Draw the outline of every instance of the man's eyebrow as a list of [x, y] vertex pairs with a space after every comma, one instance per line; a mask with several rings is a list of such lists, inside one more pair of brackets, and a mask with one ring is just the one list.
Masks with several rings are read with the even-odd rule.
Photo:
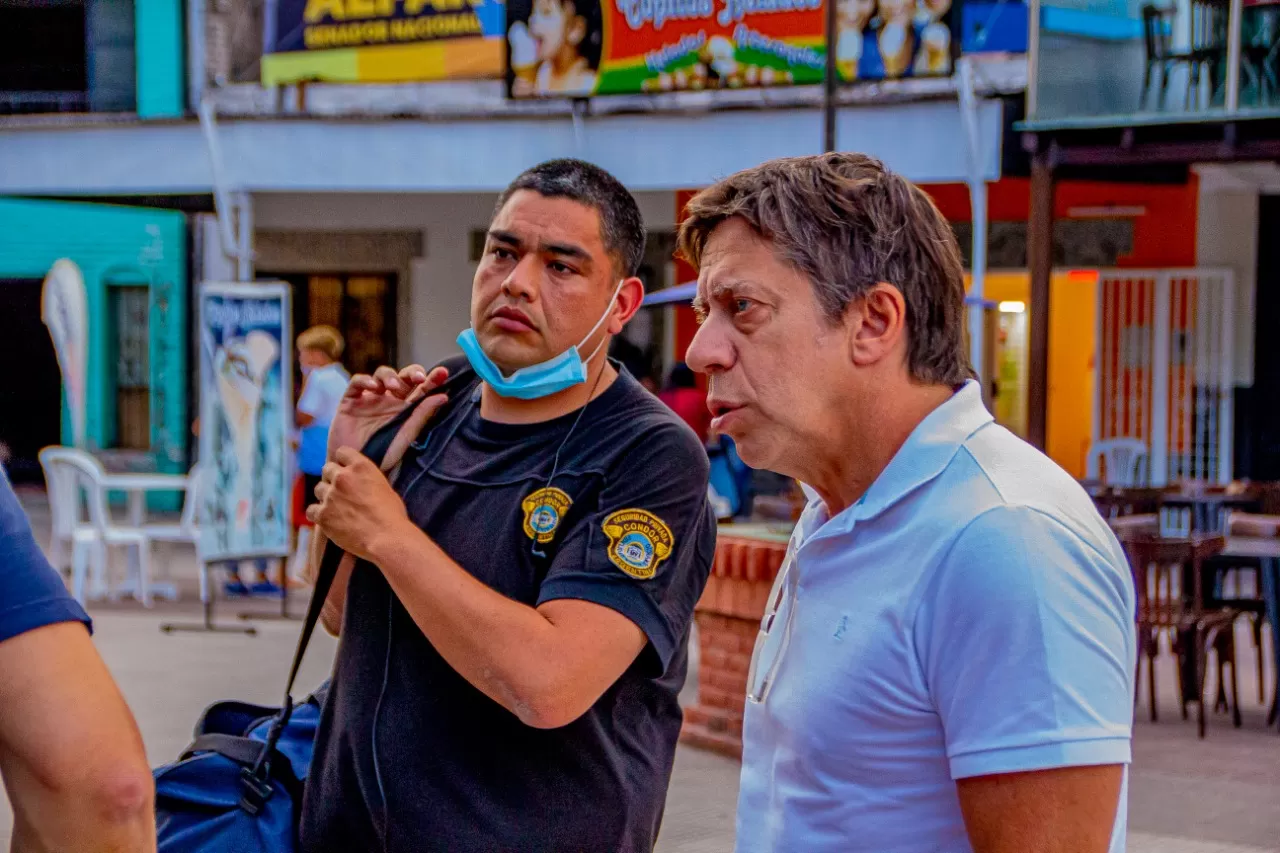
[[704, 323], [708, 316], [708, 307], [705, 300], [699, 295], [691, 301], [691, 306], [695, 314], [696, 319], [699, 324]]
[[539, 252], [545, 254], [550, 254], [585, 261], [591, 260], [591, 255], [586, 249], [571, 244], [542, 242], [538, 245]]
[[522, 245], [520, 238], [513, 233], [494, 229], [488, 230], [488, 236], [492, 241], [515, 247]]

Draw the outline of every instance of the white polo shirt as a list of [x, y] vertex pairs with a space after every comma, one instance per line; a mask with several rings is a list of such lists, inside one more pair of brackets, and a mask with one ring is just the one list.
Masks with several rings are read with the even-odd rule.
[[[747, 702], [736, 850], [741, 853], [971, 853], [954, 780], [990, 774], [1129, 762], [1136, 650], [1134, 589], [1123, 550], [1080, 486], [1045, 456], [992, 421], [975, 382], [969, 382], [921, 423], [859, 502], [829, 520], [821, 500], [811, 500], [796, 529], [789, 550], [798, 579], [794, 600], [785, 598], [760, 656], [762, 668], [775, 652], [789, 622], [791, 632], [763, 703]], [[1128, 770], [1112, 840], [1111, 853], [1124, 851]]]

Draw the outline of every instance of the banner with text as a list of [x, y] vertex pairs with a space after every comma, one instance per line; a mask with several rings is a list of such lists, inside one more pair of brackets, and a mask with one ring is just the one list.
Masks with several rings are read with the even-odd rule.
[[[824, 0], [507, 0], [507, 86], [513, 98], [562, 97], [821, 83], [825, 72], [826, 50]], [[952, 69], [951, 0], [837, 0], [836, 60], [840, 78], [846, 82], [951, 74]]]
[[288, 284], [203, 283], [199, 294], [200, 380], [199, 458], [202, 470], [200, 502], [201, 560], [208, 561], [290, 555], [291, 439], [293, 424], [291, 302]]
[[267, 24], [261, 77], [265, 86], [308, 81], [346, 82], [407, 82], [501, 77], [503, 69], [504, 4], [499, 0], [267, 0]]

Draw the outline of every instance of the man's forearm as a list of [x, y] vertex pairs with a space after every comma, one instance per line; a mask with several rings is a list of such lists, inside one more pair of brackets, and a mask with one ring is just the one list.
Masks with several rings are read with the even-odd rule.
[[14, 815], [11, 853], [142, 853], [155, 850], [156, 830], [150, 780], [133, 768], [109, 766], [110, 759], [82, 769], [78, 774], [53, 782], [44, 779], [10, 755], [0, 759]]
[[411, 523], [388, 533], [373, 558], [418, 626], [445, 660], [473, 685], [531, 726], [549, 727], [566, 723], [554, 707], [572, 677], [568, 656], [558, 645], [555, 625], [535, 609], [505, 597], [473, 577]]
[[15, 815], [14, 849], [20, 851], [65, 851], [69, 853], [141, 852], [155, 849], [154, 786], [137, 726], [82, 625], [62, 623], [38, 628], [0, 644], [0, 769]]

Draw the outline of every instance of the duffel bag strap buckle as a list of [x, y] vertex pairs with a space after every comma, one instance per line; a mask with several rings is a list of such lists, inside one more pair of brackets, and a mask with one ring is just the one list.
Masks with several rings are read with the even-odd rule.
[[269, 780], [261, 777], [251, 768], [245, 767], [241, 769], [240, 778], [242, 793], [239, 803], [239, 807], [251, 816], [256, 816], [270, 798], [274, 792]]

